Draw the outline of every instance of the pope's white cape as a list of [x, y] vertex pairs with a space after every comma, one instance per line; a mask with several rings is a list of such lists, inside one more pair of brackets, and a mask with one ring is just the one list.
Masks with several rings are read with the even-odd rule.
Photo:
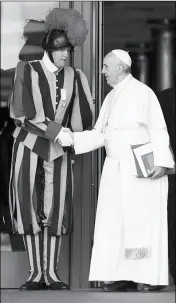
[[132, 77], [128, 77], [128, 81], [123, 81], [108, 94], [102, 106], [99, 117], [95, 126], [94, 130], [80, 133], [74, 133], [74, 146], [76, 154], [85, 153], [96, 149], [100, 147], [105, 146], [107, 156], [104, 165], [101, 178], [95, 225], [94, 240], [90, 269], [89, 281], [106, 281], [129, 280], [141, 283], [147, 283], [153, 285], [167, 285], [168, 281], [167, 204], [168, 184], [168, 180], [167, 176], [154, 180], [149, 178], [145, 179], [140, 179], [136, 178], [136, 170], [133, 156], [129, 145], [141, 144], [151, 142], [154, 154], [154, 164], [158, 166], [173, 167], [174, 163], [169, 147], [169, 138], [164, 118], [158, 101], [152, 90], [148, 87]]

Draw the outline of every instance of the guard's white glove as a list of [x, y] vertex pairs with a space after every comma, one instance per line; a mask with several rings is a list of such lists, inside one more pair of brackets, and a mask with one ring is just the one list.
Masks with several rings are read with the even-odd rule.
[[[70, 146], [74, 145], [73, 144], [73, 140], [69, 133], [69, 130], [70, 129], [62, 128], [61, 130], [55, 139], [55, 142], [59, 142], [63, 147]], [[68, 131], [66, 131], [67, 129]]]

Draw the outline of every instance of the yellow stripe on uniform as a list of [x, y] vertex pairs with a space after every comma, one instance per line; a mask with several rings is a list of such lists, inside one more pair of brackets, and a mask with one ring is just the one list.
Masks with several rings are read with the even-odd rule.
[[87, 98], [87, 100], [89, 103], [91, 111], [94, 112], [94, 108], [95, 108], [94, 106], [92, 97], [89, 86], [88, 81], [85, 75], [80, 69], [76, 68], [76, 72], [77, 70], [80, 76], [81, 81], [84, 91], [85, 94]]
[[20, 141], [19, 146], [17, 151], [15, 167], [14, 168], [15, 172], [14, 174], [15, 192], [17, 213], [17, 221], [18, 233], [20, 234], [24, 234], [24, 231], [22, 219], [20, 209], [20, 204], [18, 194], [18, 179], [21, 165], [23, 158], [24, 150], [24, 146]]
[[34, 237], [35, 241], [35, 245], [36, 261], [37, 265], [38, 273], [37, 275], [33, 281], [35, 282], [39, 282], [41, 278], [42, 274], [41, 266], [40, 253], [40, 247], [39, 240], [40, 242], [39, 235], [40, 234], [36, 234]]
[[31, 273], [28, 279], [28, 281], [30, 280], [33, 274], [34, 270], [33, 254], [32, 247], [31, 235], [26, 235], [25, 238], [26, 238], [26, 242], [28, 251], [28, 254], [30, 266], [30, 271]]
[[55, 274], [54, 269], [54, 257], [55, 253], [56, 237], [54, 236], [52, 236], [48, 238], [48, 241], [52, 242], [50, 244], [50, 264], [48, 264], [49, 268], [49, 274], [52, 279], [56, 282], [58, 281], [58, 280]]
[[35, 211], [34, 209], [33, 200], [33, 196], [35, 188], [35, 181], [37, 166], [38, 160], [38, 156], [34, 153], [31, 150], [30, 155], [30, 163], [31, 161], [30, 170], [30, 199], [31, 213], [32, 223], [33, 233], [35, 234], [39, 232], [40, 230], [40, 228], [37, 222], [36, 216], [37, 212], [37, 208]]
[[[46, 222], [48, 222], [48, 220], [50, 212], [52, 212], [53, 198], [53, 182], [54, 166], [54, 162], [48, 162], [44, 161], [43, 164], [44, 171], [45, 175], [45, 180], [44, 197], [44, 213], [47, 219], [46, 218]], [[56, 184], [55, 186], [57, 186]]]
[[64, 212], [65, 200], [66, 190], [67, 172], [67, 153], [63, 155], [63, 159], [61, 167], [61, 171], [60, 186], [60, 201], [59, 216], [57, 232], [57, 235], [61, 235], [61, 231], [63, 218]]

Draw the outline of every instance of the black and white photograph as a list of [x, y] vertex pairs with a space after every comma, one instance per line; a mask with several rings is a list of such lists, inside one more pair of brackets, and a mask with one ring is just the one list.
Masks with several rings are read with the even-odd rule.
[[1, 86], [0, 111], [0, 191], [1, 303], [53, 303], [175, 303], [176, 265], [176, 172], [175, 168], [176, 150], [176, 1], [26, 1], [0, 1], [1, 21]]

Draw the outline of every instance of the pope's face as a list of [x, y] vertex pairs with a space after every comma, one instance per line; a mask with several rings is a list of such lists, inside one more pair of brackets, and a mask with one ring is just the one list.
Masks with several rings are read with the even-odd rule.
[[111, 53], [105, 57], [103, 61], [103, 65], [102, 74], [104, 74], [106, 79], [107, 83], [108, 84], [113, 87], [113, 86], [117, 84], [118, 77], [120, 73], [119, 64], [118, 66], [116, 58], [113, 53], [112, 55]]
[[67, 48], [65, 48], [60, 50], [54, 51], [52, 53], [52, 57], [54, 62], [54, 66], [55, 65], [57, 66], [55, 67], [62, 68], [66, 65], [66, 63], [69, 53], [69, 49]]

